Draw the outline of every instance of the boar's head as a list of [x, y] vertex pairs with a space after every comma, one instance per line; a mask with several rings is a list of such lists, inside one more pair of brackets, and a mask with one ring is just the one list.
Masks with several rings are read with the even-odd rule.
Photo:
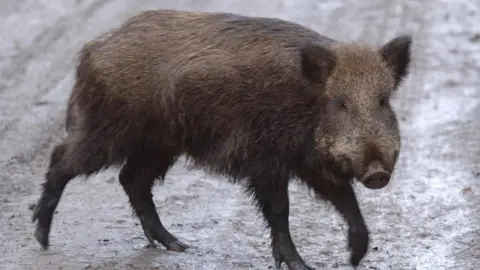
[[409, 70], [411, 40], [410, 36], [402, 35], [391, 40], [379, 48], [363, 45], [353, 44], [335, 44], [327, 49], [318, 47], [306, 49], [303, 56], [303, 72], [309, 80], [316, 83], [325, 105], [318, 127], [315, 132], [316, 147], [320, 154], [328, 159], [339, 173], [361, 181], [366, 187], [375, 189], [384, 187], [388, 182], [397, 161], [401, 144], [397, 119], [390, 102], [391, 96], [399, 87]]

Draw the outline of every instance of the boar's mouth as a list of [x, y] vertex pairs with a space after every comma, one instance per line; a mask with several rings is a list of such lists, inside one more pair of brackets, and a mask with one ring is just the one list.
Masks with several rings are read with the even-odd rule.
[[365, 172], [362, 177], [359, 178], [361, 183], [366, 187], [370, 189], [380, 189], [384, 187], [389, 183], [391, 176], [391, 175], [384, 167], [379, 161], [374, 161], [368, 165]]

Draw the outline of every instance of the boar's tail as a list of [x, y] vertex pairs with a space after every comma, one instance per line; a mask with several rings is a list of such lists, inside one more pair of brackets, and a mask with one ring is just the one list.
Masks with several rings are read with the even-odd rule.
[[75, 82], [71, 93], [67, 103], [65, 125], [65, 129], [67, 133], [72, 132], [78, 125], [80, 120], [81, 114], [78, 107], [77, 101], [78, 97], [84, 89], [83, 89], [88, 83], [89, 72], [91, 71], [90, 64], [90, 52], [94, 46], [98, 44], [98, 41], [93, 40], [83, 45], [81, 49], [78, 53], [78, 63], [75, 72]]

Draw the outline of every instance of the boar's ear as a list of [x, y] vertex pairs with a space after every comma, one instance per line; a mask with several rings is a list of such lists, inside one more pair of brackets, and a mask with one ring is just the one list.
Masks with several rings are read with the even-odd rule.
[[316, 83], [321, 83], [325, 82], [327, 78], [331, 75], [336, 63], [336, 58], [335, 54], [325, 47], [318, 45], [312, 44], [308, 44], [300, 50], [301, 62], [301, 66], [302, 74], [309, 80]]
[[393, 72], [395, 81], [394, 86], [396, 89], [408, 74], [411, 58], [411, 47], [412, 39], [410, 35], [401, 35], [391, 40], [381, 47], [380, 52], [381, 55]]

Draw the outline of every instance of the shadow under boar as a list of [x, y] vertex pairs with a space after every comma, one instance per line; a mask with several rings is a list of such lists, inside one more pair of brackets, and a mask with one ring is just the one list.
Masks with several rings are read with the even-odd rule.
[[151, 188], [157, 178], [161, 181], [179, 156], [184, 155], [196, 166], [209, 172], [227, 176], [235, 183], [242, 183], [251, 195], [270, 228], [273, 258], [278, 268], [283, 261], [291, 269], [311, 269], [299, 255], [290, 235], [288, 186], [290, 179], [298, 179], [322, 198], [332, 203], [348, 224], [348, 238], [352, 265], [356, 267], [368, 251], [369, 233], [352, 188], [355, 179], [371, 189], [382, 188], [388, 183], [400, 150], [400, 136], [396, 116], [390, 104], [390, 98], [407, 74], [410, 61], [411, 36], [400, 35], [381, 46], [336, 41], [298, 24], [274, 18], [250, 17], [227, 13], [210, 13], [167, 10], [149, 10], [131, 17], [121, 27], [112, 30], [85, 44], [79, 54], [75, 83], [68, 104], [66, 129], [68, 136], [53, 149], [42, 193], [33, 215], [33, 222], [38, 221], [35, 236], [43, 248], [48, 248], [50, 229], [54, 211], [68, 182], [79, 175], [87, 176], [113, 165], [122, 165], [119, 179], [151, 245], [158, 241], [169, 250], [184, 251], [188, 246], [181, 242], [162, 225], [152, 198]]

